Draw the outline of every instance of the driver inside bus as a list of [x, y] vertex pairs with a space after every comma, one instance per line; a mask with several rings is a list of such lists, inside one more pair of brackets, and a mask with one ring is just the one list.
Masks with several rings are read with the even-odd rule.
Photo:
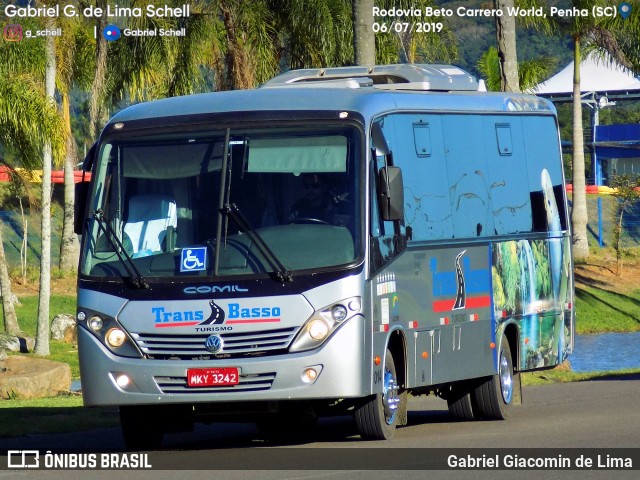
[[328, 183], [325, 177], [317, 173], [307, 173], [302, 175], [302, 183], [305, 194], [292, 205], [289, 217], [290, 222], [309, 223], [314, 223], [314, 220], [318, 223], [334, 224], [334, 214], [337, 213], [337, 206], [340, 201], [330, 192]]

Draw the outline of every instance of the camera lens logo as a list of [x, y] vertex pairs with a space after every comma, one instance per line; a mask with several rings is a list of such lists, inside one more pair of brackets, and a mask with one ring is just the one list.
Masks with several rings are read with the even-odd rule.
[[108, 25], [103, 31], [103, 35], [106, 40], [109, 41], [113, 41], [118, 40], [121, 36], [121, 30], [115, 25]]
[[23, 37], [23, 33], [22, 26], [18, 24], [8, 24], [4, 26], [3, 34], [5, 40], [11, 42], [16, 42], [21, 41]]

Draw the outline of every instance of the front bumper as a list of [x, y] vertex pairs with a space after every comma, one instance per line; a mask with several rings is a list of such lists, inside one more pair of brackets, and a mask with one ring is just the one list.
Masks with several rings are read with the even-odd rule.
[[[157, 360], [119, 357], [107, 350], [93, 335], [83, 328], [78, 329], [80, 368], [84, 403], [88, 406], [109, 405], [180, 404], [208, 403], [238, 401], [266, 401], [354, 398], [370, 395], [370, 383], [363, 380], [368, 377], [365, 366], [365, 320], [363, 316], [357, 315], [341, 326], [321, 348], [305, 352], [258, 358], [242, 358], [218, 360]], [[240, 384], [230, 387], [190, 387], [186, 385], [187, 370], [191, 368], [208, 368], [212, 367], [237, 367], [240, 371]], [[303, 380], [303, 371], [310, 366], [320, 371], [314, 382]], [[129, 377], [129, 383], [124, 387], [119, 386], [115, 379], [124, 374]]]

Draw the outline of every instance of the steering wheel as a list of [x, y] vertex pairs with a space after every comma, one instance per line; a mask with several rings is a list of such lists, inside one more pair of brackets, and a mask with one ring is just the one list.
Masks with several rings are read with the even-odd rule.
[[330, 225], [330, 223], [324, 220], [318, 218], [308, 217], [299, 217], [292, 219], [288, 222], [291, 224], [315, 224]]

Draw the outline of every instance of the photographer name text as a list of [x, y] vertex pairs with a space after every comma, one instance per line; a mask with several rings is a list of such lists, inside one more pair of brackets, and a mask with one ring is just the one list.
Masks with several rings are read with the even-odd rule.
[[97, 18], [101, 17], [114, 18], [122, 18], [129, 17], [140, 18], [144, 17], [153, 18], [182, 18], [190, 16], [190, 4], [184, 4], [179, 7], [148, 5], [144, 8], [140, 7], [124, 7], [116, 5], [109, 5], [105, 8], [101, 8], [91, 5], [83, 8], [70, 4], [68, 5], [58, 5], [50, 6], [42, 5], [37, 7], [29, 6], [6, 5], [3, 11], [4, 15], [10, 18], [54, 18], [65, 17], [69, 18], [82, 16], [86, 18]]

